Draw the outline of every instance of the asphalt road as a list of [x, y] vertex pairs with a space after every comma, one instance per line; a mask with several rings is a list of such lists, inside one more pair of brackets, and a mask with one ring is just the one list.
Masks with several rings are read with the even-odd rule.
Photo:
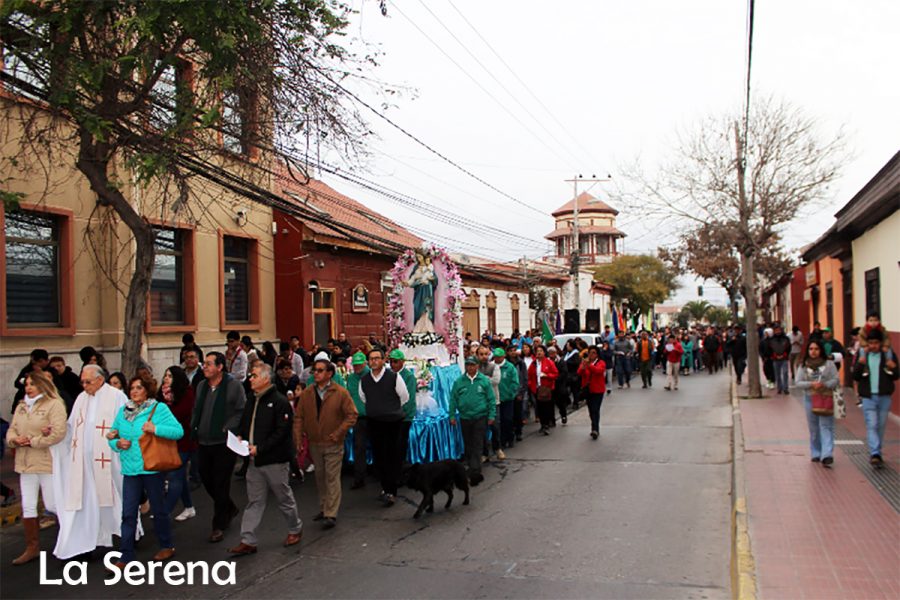
[[[306, 529], [300, 548], [283, 549], [284, 523], [274, 506], [270, 506], [260, 533], [260, 553], [235, 560], [236, 585], [104, 585], [107, 575], [99, 559], [87, 565], [88, 585], [60, 586], [39, 585], [39, 562], [16, 568], [7, 564], [23, 547], [21, 526], [7, 527], [2, 531], [2, 570], [0, 598], [156, 598], [174, 595], [181, 598], [698, 598], [730, 598], [730, 410], [727, 376], [698, 374], [682, 380], [680, 392], [664, 392], [658, 372], [653, 389], [616, 390], [603, 404], [600, 440], [590, 441], [588, 413], [582, 408], [548, 437], [539, 436], [534, 425], [505, 461], [485, 467], [486, 482], [473, 489], [471, 506], [462, 506], [459, 493], [451, 510], [443, 510], [443, 494], [437, 498], [435, 513], [412, 520], [419, 494], [403, 489], [397, 505], [387, 510], [375, 501], [378, 486], [372, 481], [365, 489], [351, 492], [345, 476], [344, 502], [337, 529], [323, 532], [310, 518], [317, 512], [313, 479], [295, 487]], [[173, 526], [178, 560], [228, 561], [227, 548], [239, 541], [237, 521], [221, 544], [207, 544], [209, 500], [202, 488], [194, 493], [200, 517]], [[139, 543], [138, 558], [148, 560], [155, 551], [153, 535]], [[61, 578], [63, 564], [49, 556], [46, 576]], [[55, 528], [42, 532], [43, 549], [52, 550]], [[243, 482], [236, 480], [232, 488], [237, 499], [244, 500]]]

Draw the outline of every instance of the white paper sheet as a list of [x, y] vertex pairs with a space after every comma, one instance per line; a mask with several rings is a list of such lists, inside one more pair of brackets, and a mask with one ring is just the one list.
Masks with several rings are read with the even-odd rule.
[[227, 440], [226, 444], [228, 449], [240, 456], [249, 456], [249, 443], [245, 440], [239, 440], [231, 431], [227, 431]]

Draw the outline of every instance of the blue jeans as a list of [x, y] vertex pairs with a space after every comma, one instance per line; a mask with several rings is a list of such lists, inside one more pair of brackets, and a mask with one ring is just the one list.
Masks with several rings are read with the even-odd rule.
[[888, 416], [891, 404], [891, 397], [887, 395], [873, 395], [869, 398], [863, 398], [863, 409], [867, 432], [867, 440], [870, 453], [870, 456], [881, 455], [882, 451], [882, 445]]
[[816, 414], [812, 412], [811, 396], [806, 395], [804, 399], [807, 421], [810, 437], [810, 449], [812, 458], [824, 458], [833, 456], [834, 444], [834, 416], [825, 416]]
[[603, 393], [593, 394], [595, 393], [590, 393], [587, 400], [588, 410], [591, 422], [591, 431], [595, 431], [599, 432], [600, 420], [600, 411], [604, 395]]
[[185, 452], [178, 451], [182, 461], [182, 466], [178, 469], [171, 471], [165, 473], [165, 477], [168, 482], [168, 488], [165, 498], [165, 509], [167, 514], [171, 514], [180, 499], [185, 509], [193, 506], [188, 481], [188, 463], [196, 453], [191, 451]]
[[153, 521], [154, 531], [161, 549], [172, 548], [171, 527], [168, 513], [165, 509], [164, 487], [165, 473], [155, 473], [150, 475], [127, 475], [123, 477], [122, 517], [120, 550], [122, 554], [120, 561], [127, 563], [135, 559], [134, 548], [138, 514], [142, 493], [146, 491], [153, 514]]
[[622, 386], [626, 383], [630, 383], [631, 374], [630, 357], [616, 356], [615, 370], [619, 387]]
[[775, 375], [776, 386], [778, 392], [783, 392], [787, 393], [789, 390], [789, 360], [774, 360], [773, 364]]

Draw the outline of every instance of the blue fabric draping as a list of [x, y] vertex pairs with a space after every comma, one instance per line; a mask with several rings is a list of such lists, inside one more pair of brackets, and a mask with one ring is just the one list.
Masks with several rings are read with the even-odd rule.
[[[438, 406], [431, 410], [418, 412], [410, 427], [407, 461], [412, 464], [449, 459], [456, 459], [462, 456], [464, 448], [460, 424], [450, 425], [448, 411], [450, 394], [453, 384], [461, 375], [461, 370], [457, 364], [445, 366], [431, 366], [432, 379], [430, 391]], [[353, 430], [351, 430], [344, 441], [345, 459], [349, 462], [353, 462]], [[371, 464], [371, 448], [367, 453], [367, 462]]]

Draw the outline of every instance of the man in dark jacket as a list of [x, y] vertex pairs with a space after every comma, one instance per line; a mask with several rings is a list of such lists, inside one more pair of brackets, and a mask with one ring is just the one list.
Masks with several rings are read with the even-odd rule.
[[747, 353], [747, 338], [742, 325], [736, 325], [732, 349], [732, 354], [733, 364], [736, 376], [737, 383], [741, 384], [743, 374], [746, 367]]
[[227, 431], [237, 433], [246, 399], [242, 386], [225, 371], [225, 355], [219, 352], [207, 353], [203, 366], [204, 380], [199, 384], [191, 424], [191, 435], [199, 442], [198, 459], [201, 482], [214, 502], [214, 512], [210, 542], [221, 542], [224, 538], [224, 531], [239, 511], [230, 495], [230, 484], [237, 455], [226, 447]]
[[74, 405], [74, 401], [83, 390], [80, 382], [80, 378], [79, 374], [74, 373], [70, 366], [66, 366], [65, 359], [61, 356], [53, 356], [50, 360], [50, 369], [52, 370], [54, 382], [60, 391], [64, 391], [68, 399], [64, 398], [66, 404], [67, 414], [71, 414], [71, 410]]
[[[562, 424], [567, 424], [567, 409], [569, 402], [569, 376], [567, 364], [559, 352], [556, 346], [550, 346], [548, 349], [548, 357], [553, 361], [557, 368], [559, 374], [555, 382], [553, 393], [553, 400], [560, 416]], [[552, 428], [556, 426], [555, 416], [551, 424]]]
[[290, 484], [290, 461], [294, 451], [292, 434], [293, 410], [285, 396], [279, 392], [273, 383], [271, 367], [263, 362], [258, 360], [248, 376], [254, 397], [244, 407], [238, 429], [240, 438], [247, 441], [251, 460], [246, 476], [248, 502], [245, 508], [241, 524], [241, 543], [229, 550], [231, 554], [240, 555], [256, 553], [258, 541], [256, 531], [264, 515], [269, 490], [275, 495], [276, 503], [288, 523], [288, 534], [282, 545], [289, 546], [299, 543], [301, 537], [302, 523], [298, 515], [295, 499]]
[[784, 332], [783, 328], [779, 325], [775, 325], [773, 335], [768, 342], [768, 347], [773, 365], [777, 390], [776, 394], [789, 394], [789, 363], [791, 347], [791, 340]]
[[707, 331], [707, 335], [703, 338], [703, 358], [708, 374], [712, 374], [718, 370], [717, 354], [720, 348], [720, 340], [714, 328], [710, 327]]
[[867, 441], [870, 453], [870, 464], [879, 469], [883, 467], [882, 448], [886, 425], [891, 403], [891, 398], [898, 375], [898, 366], [890, 352], [884, 352], [882, 345], [885, 335], [879, 330], [872, 330], [867, 338], [866, 356], [856, 363], [852, 377], [858, 382], [857, 387], [858, 394], [862, 400], [867, 433]]

